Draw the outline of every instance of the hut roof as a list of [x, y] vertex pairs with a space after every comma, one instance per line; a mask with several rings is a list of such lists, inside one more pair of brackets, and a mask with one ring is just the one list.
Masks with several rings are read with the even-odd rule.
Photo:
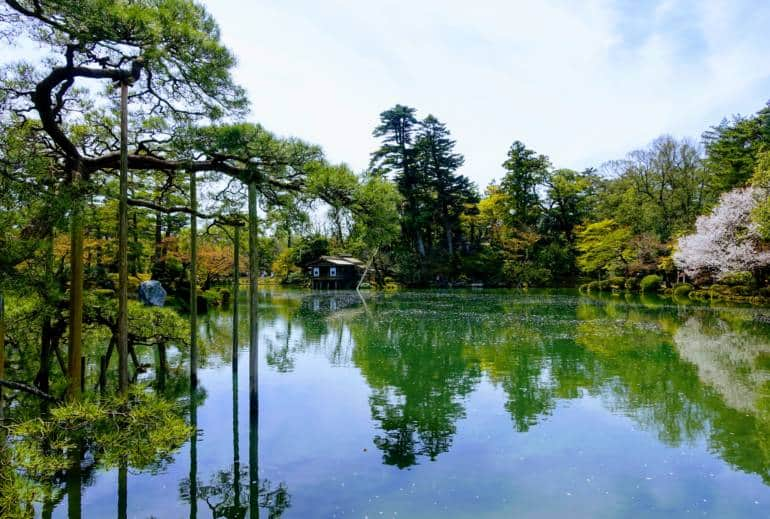
[[350, 255], [335, 255], [337, 256], [324, 255], [308, 264], [308, 266], [313, 266], [323, 264], [328, 264], [340, 266], [349, 266], [362, 267], [364, 266], [364, 262]]

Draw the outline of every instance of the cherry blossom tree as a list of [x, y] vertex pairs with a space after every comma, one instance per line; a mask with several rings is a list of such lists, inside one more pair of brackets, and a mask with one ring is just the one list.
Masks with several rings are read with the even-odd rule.
[[761, 241], [756, 224], [752, 222], [751, 214], [759, 199], [766, 195], [762, 189], [747, 187], [732, 190], [722, 195], [718, 205], [707, 215], [700, 216], [696, 222], [696, 232], [678, 239], [678, 249], [674, 255], [674, 263], [689, 276], [701, 274], [710, 274], [720, 278], [729, 273], [740, 271], [751, 271], [770, 264], [770, 251], [761, 247]]

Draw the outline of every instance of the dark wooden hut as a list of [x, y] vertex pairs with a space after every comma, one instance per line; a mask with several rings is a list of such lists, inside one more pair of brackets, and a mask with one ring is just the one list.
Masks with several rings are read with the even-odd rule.
[[340, 255], [336, 256], [322, 256], [316, 260], [311, 262], [307, 265], [308, 273], [311, 279], [311, 285], [313, 289], [346, 289], [355, 288], [365, 268], [365, 264], [360, 260], [352, 256], [346, 255]]

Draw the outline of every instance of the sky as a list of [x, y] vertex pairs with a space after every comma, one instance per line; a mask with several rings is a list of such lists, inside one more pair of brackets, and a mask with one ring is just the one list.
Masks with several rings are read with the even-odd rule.
[[223, 40], [240, 60], [234, 76], [247, 90], [252, 103], [251, 119], [282, 136], [295, 136], [322, 146], [331, 162], [345, 162], [356, 171], [363, 171], [379, 142], [371, 135], [381, 112], [398, 103], [416, 107], [419, 118], [432, 114], [447, 125], [466, 161], [461, 171], [482, 189], [493, 179], [500, 179], [507, 149], [515, 139], [550, 158], [554, 167], [581, 169], [624, 157], [630, 151], [644, 147], [662, 133], [699, 141], [702, 131], [734, 114], [753, 114], [770, 99], [770, 1], [652, 1], [556, 0], [520, 1], [388, 0], [207, 0], [203, 1], [220, 25]]

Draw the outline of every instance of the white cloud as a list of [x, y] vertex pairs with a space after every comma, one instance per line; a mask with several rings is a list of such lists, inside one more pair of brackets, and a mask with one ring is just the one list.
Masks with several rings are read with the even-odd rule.
[[367, 167], [369, 153], [378, 145], [370, 135], [380, 112], [398, 102], [414, 106], [422, 116], [432, 113], [448, 125], [466, 158], [464, 172], [482, 187], [492, 178], [501, 176], [500, 164], [510, 143], [517, 138], [547, 156], [559, 167], [587, 167], [618, 157], [664, 133], [694, 137], [726, 115], [756, 111], [770, 95], [770, 8], [735, 2], [570, 2], [555, 0], [538, 2], [444, 1], [437, 0], [372, 2], [329, 0], [323, 2], [278, 0], [249, 3], [232, 0], [210, 0], [206, 3], [221, 25], [224, 40], [240, 58], [237, 79], [250, 91], [255, 119], [281, 134], [292, 134], [323, 145], [331, 160], [347, 162], [357, 170]]

